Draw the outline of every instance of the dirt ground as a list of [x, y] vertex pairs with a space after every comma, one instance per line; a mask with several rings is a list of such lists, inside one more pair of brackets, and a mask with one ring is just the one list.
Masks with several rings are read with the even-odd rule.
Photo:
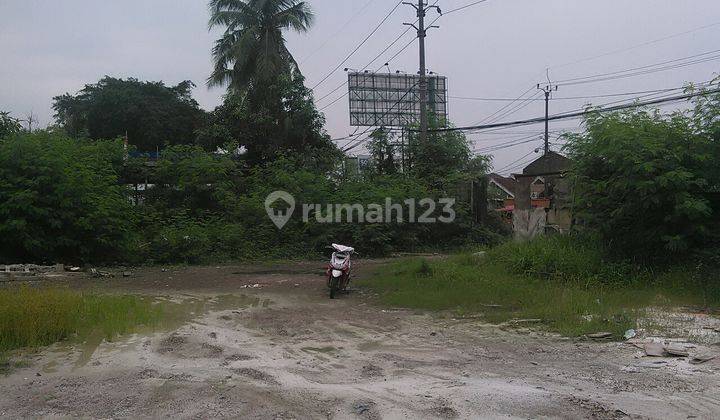
[[[328, 299], [320, 261], [315, 263], [288, 263], [281, 266], [238, 266], [136, 269], [131, 276], [96, 279], [83, 275], [49, 280], [74, 287], [143, 294], [173, 307], [172, 314], [159, 327], [107, 342], [96, 336], [78, 345], [57, 344], [30, 356], [30, 364], [0, 378], [0, 416], [7, 417], [232, 417], [273, 419], [344, 418], [645, 418], [679, 419], [720, 417], [720, 359], [693, 366], [686, 358], [647, 358], [634, 345], [567, 339], [522, 328], [514, 329], [484, 324], [481, 318], [454, 319], [451, 314], [434, 314], [380, 307], [366, 291], [356, 290], [335, 300]], [[720, 353], [716, 338], [691, 347], [691, 353]], [[360, 261], [356, 266], [358, 276], [372, 275], [384, 262]]]

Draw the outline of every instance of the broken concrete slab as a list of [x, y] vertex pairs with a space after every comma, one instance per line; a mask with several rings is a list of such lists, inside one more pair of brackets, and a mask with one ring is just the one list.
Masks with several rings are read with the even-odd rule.
[[653, 357], [666, 357], [667, 355], [664, 344], [655, 342], [649, 342], [645, 343], [643, 347], [646, 355]]
[[701, 364], [707, 362], [716, 358], [718, 356], [714, 355], [695, 355], [689, 362], [689, 363], [694, 364]]
[[680, 345], [675, 344], [671, 344], [665, 347], [665, 351], [670, 355], [680, 357], [688, 357], [689, 353], [685, 347]]

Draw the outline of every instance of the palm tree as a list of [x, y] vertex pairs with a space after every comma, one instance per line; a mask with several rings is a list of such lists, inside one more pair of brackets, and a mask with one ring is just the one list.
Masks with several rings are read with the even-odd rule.
[[225, 27], [225, 31], [212, 50], [215, 68], [208, 80], [208, 86], [229, 85], [230, 90], [241, 91], [270, 80], [282, 74], [291, 74], [299, 70], [297, 63], [287, 48], [283, 34], [283, 30], [292, 29], [298, 32], [307, 32], [315, 19], [307, 2], [294, 0], [211, 0], [209, 4], [211, 10], [210, 29], [219, 26]]

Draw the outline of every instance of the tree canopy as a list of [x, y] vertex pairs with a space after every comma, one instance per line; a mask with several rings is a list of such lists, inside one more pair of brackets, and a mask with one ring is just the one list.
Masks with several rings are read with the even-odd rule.
[[316, 108], [309, 89], [304, 86], [304, 78], [298, 74], [293, 77], [282, 75], [265, 88], [260, 96], [251, 96], [240, 93], [229, 93], [223, 104], [210, 114], [210, 124], [198, 134], [198, 139], [207, 150], [213, 150], [226, 142], [230, 142], [230, 149], [240, 148], [245, 150], [244, 159], [250, 166], [266, 163], [282, 155], [290, 155], [319, 170], [330, 170], [341, 156], [339, 149], [332, 143], [324, 128], [325, 121], [323, 116]]
[[638, 109], [606, 114], [591, 114], [586, 120], [586, 133], [569, 135], [567, 149], [573, 162], [575, 208], [580, 224], [600, 234], [609, 247], [619, 253], [643, 259], [665, 258], [669, 255], [681, 256], [707, 245], [713, 231], [717, 232], [718, 206], [712, 202], [711, 193], [718, 185], [717, 162], [720, 158], [717, 136], [717, 120], [709, 116], [719, 111], [712, 99], [707, 98], [697, 101], [693, 119], [685, 113], [677, 112], [665, 117], [657, 110]]
[[297, 63], [287, 48], [283, 32], [290, 29], [299, 32], [306, 32], [312, 25], [314, 16], [307, 2], [293, 0], [210, 0], [211, 16], [208, 27], [224, 27], [225, 31], [213, 48], [214, 70], [208, 80], [209, 86], [228, 85], [231, 91], [247, 91], [251, 86], [256, 88], [265, 86], [281, 76], [299, 72]]
[[9, 112], [0, 112], [0, 139], [20, 132], [22, 128], [20, 123], [18, 119], [11, 117]]
[[204, 113], [191, 95], [191, 90], [195, 85], [190, 81], [184, 81], [175, 86], [168, 87], [162, 82], [143, 82], [133, 78], [122, 79], [106, 76], [95, 84], [88, 84], [76, 95], [66, 94], [53, 98], [53, 107], [56, 119], [72, 137], [88, 137], [92, 139], [111, 139], [127, 135], [130, 143], [142, 151], [153, 151], [167, 144], [189, 144], [194, 142], [196, 130], [203, 124]]

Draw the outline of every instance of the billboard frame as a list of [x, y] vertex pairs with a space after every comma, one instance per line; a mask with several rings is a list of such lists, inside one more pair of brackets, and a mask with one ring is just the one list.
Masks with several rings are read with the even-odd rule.
[[[348, 72], [348, 93], [350, 126], [405, 127], [419, 123], [420, 117], [420, 91], [419, 86], [420, 76], [401, 73]], [[438, 75], [429, 75], [425, 77], [428, 85], [428, 110], [436, 115], [443, 125], [448, 117], [447, 77]]]

